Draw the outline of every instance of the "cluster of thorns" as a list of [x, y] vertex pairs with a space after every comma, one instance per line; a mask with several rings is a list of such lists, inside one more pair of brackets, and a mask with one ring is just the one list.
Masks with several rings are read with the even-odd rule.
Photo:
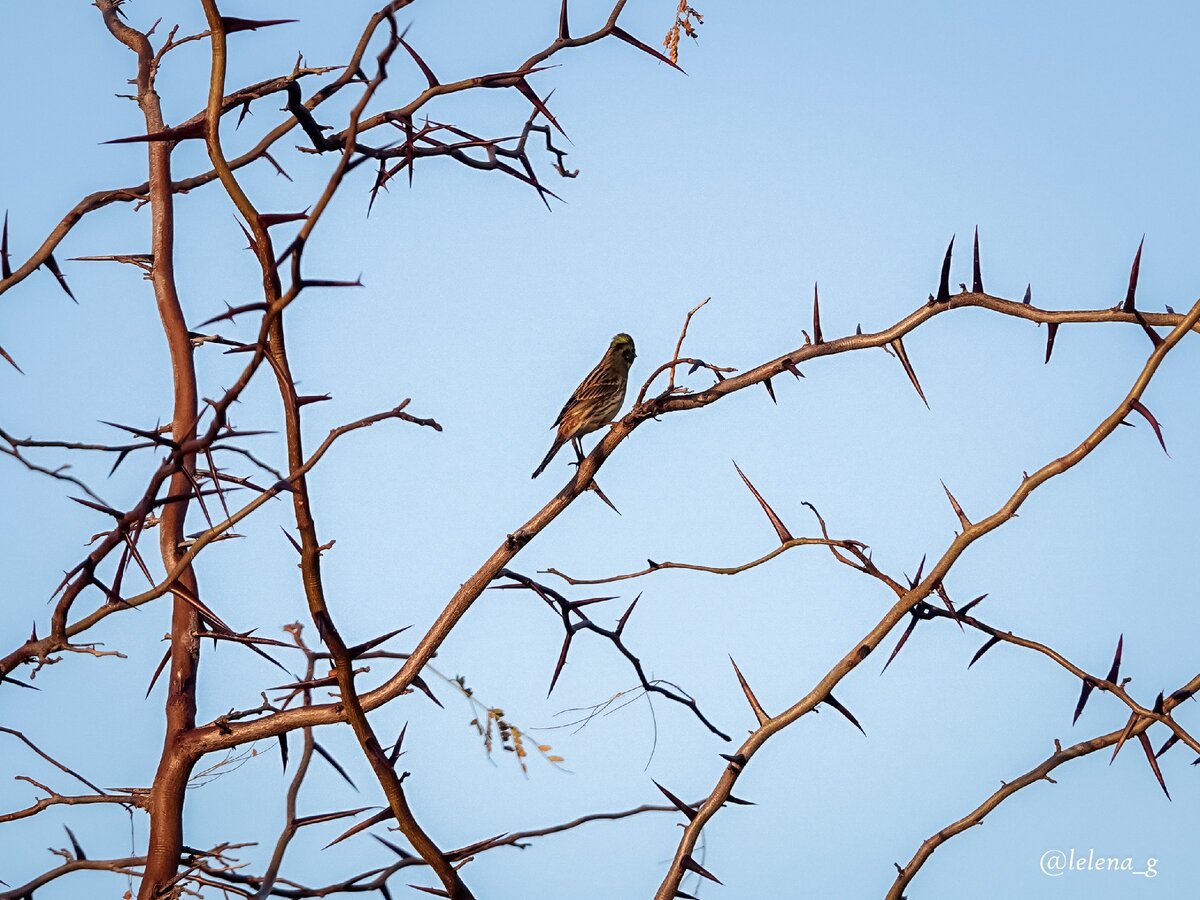
[[[0, 815], [0, 826], [60, 806], [108, 804], [149, 813], [152, 838], [144, 855], [91, 860], [69, 827], [60, 865], [0, 894], [18, 900], [75, 871], [103, 869], [139, 880], [141, 898], [202, 894], [205, 887], [242, 897], [317, 897], [340, 893], [389, 893], [397, 872], [430, 869], [439, 886], [412, 885], [434, 896], [471, 898], [461, 872], [478, 855], [595, 822], [663, 811], [683, 816], [684, 830], [655, 898], [690, 897], [683, 879], [718, 879], [695, 858], [705, 824], [727, 804], [745, 805], [732, 788], [768, 739], [824, 704], [866, 731], [833, 690], [903, 624], [884, 670], [923, 622], [939, 619], [986, 636], [968, 667], [1000, 643], [1015, 645], [1048, 658], [1082, 683], [1073, 723], [1097, 689], [1129, 708], [1125, 728], [1066, 747], [1001, 788], [960, 819], [924, 841], [898, 873], [887, 896], [897, 899], [936, 848], [1069, 760], [1137, 740], [1163, 793], [1168, 787], [1158, 759], [1179, 742], [1200, 754], [1200, 744], [1172, 714], [1200, 688], [1200, 675], [1148, 702], [1136, 700], [1121, 677], [1123, 638], [1103, 679], [1050, 647], [977, 618], [983, 595], [956, 606], [945, 583], [955, 563], [971, 545], [1009, 520], [1036, 489], [1080, 463], [1136, 412], [1166, 449], [1161, 426], [1141, 399], [1163, 359], [1200, 322], [1200, 301], [1183, 314], [1145, 312], [1136, 302], [1141, 246], [1136, 253], [1124, 302], [1106, 308], [1051, 311], [1034, 306], [1029, 287], [1019, 302], [985, 292], [975, 231], [971, 288], [950, 293], [953, 239], [945, 255], [936, 294], [887, 329], [826, 339], [814, 289], [811, 335], [784, 355], [741, 371], [682, 354], [689, 324], [703, 303], [688, 313], [672, 356], [650, 373], [629, 413], [613, 425], [555, 496], [510, 534], [462, 585], [423, 634], [404, 651], [385, 649], [405, 628], [348, 645], [334, 622], [321, 579], [321, 557], [334, 543], [319, 538], [305, 478], [343, 436], [389, 420], [442, 430], [437, 421], [408, 413], [409, 401], [336, 427], [311, 451], [301, 441], [302, 409], [332, 397], [297, 393], [286, 351], [284, 312], [308, 288], [358, 287], [360, 279], [315, 278], [302, 271], [305, 248], [333, 197], [356, 167], [374, 165], [367, 210], [400, 174], [411, 182], [417, 160], [440, 158], [509, 176], [532, 188], [546, 205], [557, 196], [537, 176], [529, 140], [538, 134], [557, 174], [575, 178], [554, 138], [564, 130], [530, 80], [555, 54], [613, 37], [676, 69], [680, 32], [694, 37], [700, 14], [682, 2], [663, 55], [617, 25], [626, 0], [618, 0], [600, 28], [574, 36], [563, 0], [555, 40], [511, 70], [443, 82], [395, 20], [414, 0], [392, 0], [371, 17], [347, 66], [310, 68], [298, 60], [291, 73], [228, 93], [223, 85], [229, 35], [283, 25], [292, 20], [249, 20], [220, 15], [214, 0], [203, 0], [209, 30], [151, 46], [157, 23], [142, 33], [124, 21], [123, 0], [96, 0], [108, 31], [138, 55], [135, 101], [146, 117], [147, 133], [110, 142], [147, 144], [150, 178], [145, 184], [90, 194], [70, 211], [22, 265], [12, 267], [7, 213], [0, 236], [1, 293], [44, 267], [75, 300], [54, 252], [81, 218], [112, 203], [148, 204], [169, 221], [172, 196], [218, 181], [238, 210], [240, 226], [262, 270], [263, 298], [227, 309], [189, 328], [175, 293], [170, 246], [158, 228], [150, 251], [74, 258], [134, 265], [154, 287], [174, 368], [176, 405], [166, 426], [106, 423], [128, 435], [121, 444], [23, 438], [0, 428], [0, 454], [82, 492], [72, 499], [108, 520], [58, 586], [48, 624], [0, 658], [0, 683], [33, 690], [32, 677], [67, 653], [124, 656], [85, 639], [90, 629], [109, 617], [170, 596], [173, 613], [169, 647], [149, 682], [168, 672], [167, 734], [160, 771], [183, 771], [183, 780], [158, 778], [149, 787], [101, 789], [12, 727], [1, 731], [90, 791], [73, 795], [21, 775], [42, 794], [28, 807]], [[551, 568], [541, 572], [575, 588], [653, 577], [675, 568], [734, 576], [799, 547], [821, 547], [895, 596], [885, 615], [804, 695], [771, 714], [730, 659], [755, 726], [723, 759], [710, 793], [691, 803], [659, 784], [667, 802], [589, 814], [561, 824], [485, 837], [460, 848], [444, 849], [423, 829], [404, 792], [403, 733], [385, 747], [365, 714], [415, 690], [438, 702], [425, 677], [440, 645], [488, 588], [530, 591], [563, 626], [563, 641], [548, 682], [554, 691], [576, 637], [586, 633], [609, 643], [634, 672], [636, 696], [679, 704], [720, 741], [734, 743], [682, 686], [651, 676], [626, 634], [639, 594], [609, 627], [594, 618], [593, 607], [616, 596], [576, 598], [513, 567], [513, 559], [576, 499], [592, 491], [612, 506], [595, 481], [598, 471], [635, 428], [674, 413], [702, 408], [758, 384], [778, 403], [774, 379], [822, 358], [875, 347], [891, 352], [928, 407], [903, 338], [935, 317], [961, 308], [979, 308], [1046, 326], [1046, 363], [1062, 324], [1119, 322], [1137, 325], [1150, 338], [1151, 350], [1133, 386], [1095, 430], [1068, 452], [1024, 477], [1005, 504], [973, 521], [943, 484], [960, 531], [931, 565], [923, 558], [913, 577], [890, 575], [877, 565], [863, 540], [833, 536], [813, 504], [818, 535], [796, 537], [739, 467], [737, 473], [771, 525], [779, 542], [759, 558], [729, 566], [649, 560], [644, 568], [608, 577], [581, 579]], [[297, 528], [283, 532], [300, 559], [305, 601], [322, 649], [310, 649], [297, 622], [285, 642], [235, 628], [203, 600], [194, 562], [210, 544], [240, 536], [237, 527], [272, 499], [291, 498]], [[264, 870], [251, 874], [232, 843], [196, 850], [183, 837], [184, 787], [230, 770], [260, 740], [276, 740], [285, 769], [295, 757], [283, 825]], [[194, 720], [201, 640], [242, 645], [293, 677], [261, 693], [261, 705], [229, 712], [203, 725]], [[323, 190], [303, 212], [261, 212], [242, 189], [235, 172], [260, 159], [286, 175], [270, 148], [298, 126], [309, 144], [301, 150], [336, 159]], [[346, 770], [314, 737], [318, 726], [349, 723], [387, 801], [383, 809], [366, 806], [301, 816], [297, 799], [316, 756], [357, 789]], [[392, 854], [386, 864], [328, 885], [304, 885], [281, 874], [287, 848], [302, 829], [368, 814], [327, 845], [367, 832]], [[479, 89], [513, 89], [528, 100], [532, 110], [517, 135], [489, 138], [429, 117], [425, 107], [441, 96]], [[168, 51], [207, 39], [214, 61], [207, 108], [175, 127], [163, 124], [154, 81]], [[67, 469], [38, 461], [49, 451], [111, 454], [112, 470], [150, 450], [158, 459], [137, 502], [120, 509]], [[244, 441], [264, 432], [233, 427], [228, 412], [260, 370], [275, 375], [285, 424], [287, 464], [264, 461]], [[253, 103], [277, 94], [284, 95], [286, 117], [240, 157], [225, 157], [219, 122], [234, 110], [240, 127]], [[202, 402], [191, 356], [210, 344], [247, 359], [230, 388]], [[426, 83], [404, 106], [368, 112], [401, 49]], [[475, 726], [525, 761], [524, 734], [497, 710], [479, 703], [462, 680], [447, 679], [476, 708]], [[213, 169], [178, 181], [171, 178], [170, 152], [185, 140], [205, 143]], [[319, 124], [315, 110], [350, 85], [362, 89], [342, 131]], [[256, 314], [258, 334], [249, 342], [202, 330]], [[395, 669], [369, 691], [355, 685], [372, 659]], [[713, 375], [712, 385], [695, 391], [676, 383], [680, 368]], [[392, 822], [408, 846], [367, 829]], [[303, 675], [275, 658], [282, 652], [302, 654]], [[325, 76], [334, 76], [304, 100], [301, 84]], [[299, 226], [277, 251], [272, 229]], [[156, 530], [159, 560], [152, 559], [142, 538]], [[1166, 736], [1156, 751], [1147, 732], [1156, 725]], [[374, 42], [381, 45], [369, 75], [365, 52]], [[193, 510], [204, 520], [198, 532], [184, 526]], [[214, 767], [196, 768], [209, 754], [226, 754]], [[536, 748], [552, 765], [563, 761], [540, 743]], [[247, 474], [222, 468], [233, 460], [252, 467]], [[100, 601], [85, 612], [79, 608], [94, 589]], [[288, 738], [295, 732], [302, 741], [298, 757]], [[0, 347], [0, 355], [19, 372], [15, 357]]]

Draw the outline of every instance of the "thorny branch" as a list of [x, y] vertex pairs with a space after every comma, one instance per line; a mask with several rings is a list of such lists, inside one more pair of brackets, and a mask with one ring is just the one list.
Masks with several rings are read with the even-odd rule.
[[[502, 542], [456, 592], [409, 652], [374, 649], [398, 631], [349, 647], [334, 623], [321, 574], [322, 551], [306, 477], [340, 436], [391, 418], [441, 431], [437, 421], [410, 416], [406, 400], [390, 410], [338, 426], [308, 455], [302, 441], [302, 408], [330, 397], [298, 395], [285, 342], [284, 313], [310, 287], [355, 287], [359, 282], [305, 275], [304, 250], [347, 176], [366, 161], [378, 166], [367, 208], [401, 172], [411, 181], [417, 159], [445, 158], [474, 169], [496, 171], [533, 188], [544, 203], [557, 195], [542, 184], [528, 151], [537, 134], [560, 177], [575, 177], [554, 137], [566, 133], [533, 83], [556, 54], [613, 37], [675, 68], [681, 36], [695, 37], [701, 14], [681, 1], [665, 42], [664, 56], [617, 25], [627, 0], [617, 0], [599, 28], [574, 36], [563, 0], [555, 39], [511, 70], [442, 81], [395, 21], [414, 0], [392, 0], [371, 16], [345, 66], [294, 65], [290, 73], [226, 93], [227, 35], [285, 24], [290, 20], [246, 20], [222, 15], [215, 0], [202, 0], [209, 29], [152, 46], [156, 26], [140, 32], [125, 20], [124, 0], [95, 0], [107, 29], [137, 57], [135, 100], [143, 112], [146, 133], [109, 142], [146, 144], [149, 178], [139, 185], [96, 192], [78, 201], [24, 262], [12, 268], [7, 215], [0, 238], [0, 294], [43, 266], [73, 299], [54, 252], [87, 214], [119, 202], [151, 206], [151, 251], [78, 258], [133, 264], [149, 276], [171, 362], [174, 407], [165, 427], [116, 426], [135, 438], [119, 444], [18, 438], [0, 429], [0, 453], [31, 471], [74, 486], [88, 496], [75, 500], [114, 521], [61, 583], [45, 637], [35, 633], [0, 660], [0, 681], [29, 688], [12, 673], [25, 664], [36, 673], [64, 652], [122, 655], [71, 641], [111, 615], [172, 595], [171, 643], [159, 671], [169, 671], [163, 751], [151, 788], [104, 791], [48, 756], [18, 730], [0, 727], [95, 793], [64, 795], [28, 776], [18, 776], [47, 795], [0, 817], [0, 824], [29, 818], [53, 806], [111, 804], [150, 813], [151, 833], [145, 856], [89, 860], [68, 828], [73, 850], [55, 851], [65, 863], [0, 896], [18, 898], [74, 871], [103, 870], [140, 877], [143, 900], [214, 887], [238, 897], [320, 897], [338, 893], [388, 892], [388, 878], [408, 867], [430, 867], [443, 887], [419, 889], [441, 896], [470, 898], [459, 870], [481, 852], [568, 830], [598, 819], [618, 819], [653, 811], [680, 811], [688, 821], [657, 898], [676, 897], [686, 872], [713, 878], [693, 856], [704, 825], [733, 797], [732, 786], [766, 740], [824, 702], [861, 727], [831, 691], [908, 616], [910, 620], [893, 657], [921, 620], [944, 617], [989, 636], [975, 658], [1002, 642], [1044, 655], [1082, 682], [1077, 718], [1093, 688], [1113, 695], [1130, 710], [1126, 728], [1062, 750], [997, 792], [968, 815], [925, 841], [897, 878], [888, 897], [897, 897], [937, 847], [1070, 759], [1138, 739], [1164, 792], [1167, 788], [1156, 759], [1178, 742], [1200, 751], [1200, 744], [1170, 713], [1200, 689], [1200, 676], [1148, 707], [1136, 701], [1118, 679], [1120, 648], [1107, 678], [1093, 676], [1047, 645], [997, 629], [953, 605], [943, 585], [954, 564], [973, 543], [1008, 521], [1037, 488], [1080, 463], [1134, 411], [1162, 438], [1161, 427], [1140, 399], [1163, 358], [1200, 320], [1200, 301], [1186, 314], [1145, 312], [1135, 307], [1140, 247], [1125, 302], [1112, 308], [1052, 311], [988, 294], [983, 288], [976, 234], [972, 290], [950, 295], [948, 252], [937, 295], [885, 330], [825, 340], [815, 291], [812, 333], [800, 347], [743, 372], [682, 354], [689, 325], [706, 300], [688, 312], [673, 354], [646, 378], [629, 413], [613, 426], [558, 493]], [[777, 400], [772, 379], [817, 359], [881, 346], [894, 354], [919, 395], [925, 397], [902, 340], [935, 316], [967, 307], [1047, 325], [1046, 361], [1063, 324], [1132, 324], [1144, 330], [1155, 347], [1129, 394], [1075, 449], [1037, 470], [992, 514], [973, 524], [946, 489], [963, 529], [929, 570], [904, 583], [877, 568], [862, 541], [832, 538], [819, 514], [821, 537], [795, 537], [739, 468], [738, 473], [775, 529], [780, 545], [750, 562], [728, 566], [648, 561], [648, 568], [604, 578], [580, 579], [547, 569], [573, 586], [630, 580], [669, 568], [733, 575], [755, 568], [796, 547], [817, 546], [888, 588], [897, 599], [875, 626], [804, 696], [780, 714], [767, 713], [736, 663], [732, 667], [759, 725], [733, 755], [707, 798], [687, 804], [660, 787], [672, 804], [585, 815], [561, 825], [493, 837], [444, 851], [426, 834], [409, 807], [397, 766], [404, 734], [385, 752], [366, 713], [424, 685], [420, 674], [476, 600], [500, 579], [538, 595], [561, 620], [566, 635], [549, 687], [563, 671], [573, 636], [587, 630], [607, 640], [633, 666], [643, 690], [686, 706], [710, 732], [728, 740], [682, 688], [649, 678], [622, 635], [632, 604], [612, 629], [597, 624], [582, 608], [605, 597], [574, 600], [508, 567], [521, 550], [583, 494], [596, 490], [595, 474], [635, 429], [668, 414], [702, 408], [759, 383]], [[194, 564], [199, 554], [268, 502], [291, 494], [304, 596], [324, 649], [306, 647], [299, 625], [289, 626], [293, 645], [235, 631], [201, 600]], [[393, 818], [416, 854], [375, 835], [399, 859], [319, 888], [299, 884], [281, 875], [286, 852], [300, 829], [361, 814], [366, 808], [300, 816], [299, 797], [315, 753], [350, 778], [314, 737], [315, 726], [349, 722], [388, 802], [387, 809], [353, 826], [334, 843]], [[227, 843], [199, 852], [183, 843], [184, 794], [204, 754], [276, 737], [286, 767], [288, 734], [299, 730], [303, 746], [285, 796], [285, 820], [262, 876], [248, 874]], [[227, 309], [198, 328], [257, 313], [257, 336], [248, 344], [188, 329], [173, 276], [174, 195], [218, 182], [241, 215], [240, 225], [261, 268], [262, 300]], [[238, 644], [262, 655], [272, 646], [304, 652], [306, 675], [255, 709], [237, 710], [198, 727], [195, 717], [200, 642], [205, 638]], [[246, 194], [234, 173], [262, 159], [287, 176], [270, 151], [298, 125], [313, 153], [334, 159], [325, 187], [303, 213], [264, 213]], [[164, 453], [139, 500], [124, 511], [111, 507], [82, 479], [33, 458], [52, 451], [116, 454], [113, 469], [141, 449]], [[508, 88], [528, 99], [531, 110], [518, 135], [492, 137], [430, 118], [433, 101], [455, 93]], [[283, 416], [288, 463], [276, 466], [235, 442], [262, 432], [235, 430], [228, 413], [266, 363], [276, 378]], [[212, 63], [206, 108], [173, 127], [163, 121], [155, 80], [171, 49], [208, 41]], [[230, 160], [221, 145], [221, 122], [237, 110], [239, 127], [255, 102], [283, 94], [287, 114], [247, 152]], [[232, 386], [202, 402], [192, 356], [208, 343], [248, 357]], [[370, 111], [400, 48], [428, 84], [402, 106]], [[173, 181], [170, 154], [186, 140], [204, 140], [212, 169]], [[396, 659], [400, 667], [378, 687], [358, 693], [355, 662], [372, 658]], [[350, 86], [361, 90], [342, 128], [325, 127], [315, 117], [325, 102]], [[215, 462], [238, 457], [276, 480], [266, 487]], [[676, 384], [679, 366], [712, 374], [716, 383], [696, 392]], [[160, 576], [156, 577], [138, 544], [143, 533], [158, 527]], [[297, 234], [277, 253], [270, 228], [300, 222]], [[78, 617], [75, 604], [93, 586], [104, 596], [100, 606]], [[1151, 752], [1147, 730], [1158, 723], [1172, 732], [1157, 754]], [[124, 576], [136, 567], [149, 586], [138, 594], [127, 590]], [[236, 488], [256, 492], [253, 499], [232, 509], [227, 496]], [[199, 510], [207, 527], [188, 535], [184, 521]], [[364, 60], [382, 35], [373, 76], [367, 77]], [[314, 702], [317, 687], [336, 687], [334, 702]], [[302, 87], [337, 72], [305, 100]], [[928, 602], [936, 592], [946, 611]], [[667, 387], [651, 391], [664, 373]]]

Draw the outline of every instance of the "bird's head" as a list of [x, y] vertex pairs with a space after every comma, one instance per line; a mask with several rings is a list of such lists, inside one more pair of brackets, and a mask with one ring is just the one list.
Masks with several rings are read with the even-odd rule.
[[609, 353], [614, 355], [625, 362], [625, 364], [631, 366], [636, 357], [636, 352], [633, 339], [627, 333], [620, 333], [613, 338], [610, 344]]

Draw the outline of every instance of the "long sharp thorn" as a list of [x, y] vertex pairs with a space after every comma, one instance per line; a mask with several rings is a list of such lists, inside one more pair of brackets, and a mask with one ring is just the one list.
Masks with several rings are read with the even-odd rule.
[[630, 605], [623, 615], [619, 619], [616, 627], [616, 631], [619, 636], [622, 633], [625, 626], [636, 605], [640, 599], [641, 594], [639, 594]]
[[973, 255], [973, 293], [985, 293], [981, 273], [979, 237], [978, 225], [976, 226], [974, 234]]
[[660, 61], [665, 63], [675, 69], [686, 74], [682, 68], [661, 53], [645, 44], [622, 29], [614, 25], [610, 31], [612, 35], [629, 44], [647, 53]]
[[919, 620], [914, 615], [909, 624], [886, 661], [884, 666], [880, 673], [882, 675], [890, 665], [899, 652], [908, 640], [915, 628]]
[[6, 210], [4, 218], [2, 232], [0, 232], [0, 277], [6, 279], [10, 278], [12, 274], [8, 242], [8, 211]]
[[1047, 364], [1050, 360], [1054, 347], [1056, 335], [1059, 327], [1059, 323], [1052, 322], [1047, 325], [1047, 339], [1044, 363]]
[[777, 401], [772, 382], [769, 376], [765, 378], [763, 383], [773, 403], [777, 405]]
[[988, 596], [986, 593], [975, 598], [962, 607], [959, 611], [960, 617], [967, 615], [969, 611]]
[[65, 278], [58, 265], [53, 254], [48, 254], [44, 264], [48, 270], [52, 273], [61, 288], [73, 302], [78, 303], [67, 283]]
[[388, 759], [390, 764], [395, 765], [402, 751], [402, 747], [406, 734], [408, 722], [406, 722], [401, 731], [396, 742], [391, 749]]
[[1073, 715], [1072, 724], [1074, 726], [1081, 714], [1094, 688], [1093, 682], [1086, 677], [1083, 681], [1081, 692]]
[[622, 515], [619, 510], [615, 505], [607, 496], [595, 481], [593, 480], [588, 489], [592, 491], [610, 508], [619, 515]]
[[693, 859], [690, 855], [685, 855], [681, 861], [681, 867], [685, 869], [701, 876], [718, 884], [723, 884], [716, 877]]
[[826, 695], [824, 702], [838, 711], [859, 730], [865, 735], [865, 731], [852, 713], [842, 704], [833, 697], [832, 692]]
[[221, 16], [222, 25], [227, 34], [231, 34], [241, 31], [255, 31], [260, 28], [264, 28], [278, 25], [294, 23], [300, 21], [295, 19], [256, 20], [225, 16]]
[[280, 747], [281, 760], [283, 770], [286, 771], [289, 757], [289, 751], [286, 731], [277, 735]]
[[1022, 302], [1025, 305], [1031, 305], [1031, 284], [1027, 283], [1027, 285]]
[[690, 820], [695, 819], [698, 813], [696, 809], [683, 801], [678, 797], [652, 778], [652, 782], [671, 803]]
[[1129, 718], [1121, 734], [1115, 747], [1109, 763], [1111, 765], [1131, 733], [1133, 728], [1137, 721], [1138, 717], [1135, 712]]
[[1152, 345], [1156, 348], [1163, 343], [1163, 339], [1149, 324], [1141, 313], [1135, 309], [1132, 313], [1135, 319], [1140, 325], [1151, 341]]
[[68, 836], [71, 843], [77, 860], [88, 860], [86, 855], [71, 829], [64, 824], [64, 828]]
[[565, 41], [570, 39], [568, 12], [568, 4], [567, 0], [562, 0], [559, 19], [559, 40]]
[[552, 693], [559, 677], [561, 674], [565, 665], [571, 642], [574, 632], [568, 631], [566, 634], [555, 669], [553, 673], [549, 688], [547, 694], [547, 698]]
[[927, 560], [927, 554], [923, 554], [922, 558], [916, 571], [916, 574], [912, 580], [912, 586], [914, 587], [921, 582], [925, 565]]
[[749, 704], [753, 711], [760, 725], [764, 725], [772, 718], [765, 711], [757, 699], [733, 658], [729, 657], [736, 676]]
[[1119, 675], [1123, 651], [1123, 634], [1121, 634], [1115, 652], [1113, 660], [1106, 678], [1109, 683], [1115, 684]]
[[972, 667], [983, 655], [1001, 640], [998, 636], [993, 636], [975, 653], [968, 665], [968, 669]]
[[374, 825], [388, 820], [393, 818], [393, 812], [389, 809], [379, 811], [367, 819], [354, 825], [348, 830], [344, 832], [324, 847], [321, 849], [326, 849], [356, 834], [361, 832]]
[[414, 676], [412, 680], [412, 685], [420, 690], [433, 702], [440, 708], [444, 708], [442, 704], [433, 693], [424, 679], [419, 676]]
[[551, 124], [565, 137], [567, 137], [565, 130], [559, 124], [548, 108], [532, 87], [523, 76], [516, 82], [515, 87], [530, 101], [537, 111], [544, 115]]
[[965, 529], [969, 528], [972, 524], [965, 514], [961, 506], [943, 480], [941, 483], [951, 505], [953, 510], [958, 518], [962, 527]]
[[314, 741], [313, 748], [349, 785], [356, 791], [358, 791], [357, 785], [350, 777], [344, 768], [329, 751], [324, 748], [318, 743]]
[[929, 404], [925, 396], [903, 345], [901, 338], [897, 337], [890, 344], [901, 364], [923, 403], [929, 408]]
[[1139, 413], [1150, 425], [1154, 432], [1165, 454], [1169, 457], [1170, 455], [1166, 447], [1160, 424], [1149, 410], [1140, 400], [1134, 399], [1130, 402], [1131, 408]]
[[1161, 788], [1169, 801], [1171, 800], [1170, 795], [1156, 757], [1153, 752], [1149, 738], [1144, 731], [1138, 734], [1139, 740], [1147, 757], [1150, 766]]
[[946, 251], [941, 270], [939, 284], [938, 293], [936, 299], [937, 302], [948, 302], [950, 298], [949, 282], [955, 236], [952, 236]]
[[821, 327], [818, 288], [818, 284], [814, 281], [813, 310], [813, 344], [819, 344], [823, 343], [823, 336]]
[[1141, 242], [1140, 242], [1131, 267], [1127, 292], [1123, 305], [1123, 311], [1131, 313], [1135, 310], [1135, 303], [1137, 286], [1140, 272], [1140, 265], [1145, 236], [1143, 235]]
[[0, 356], [21, 374], [25, 374], [18, 364], [15, 361], [1, 346], [0, 349]]
[[961, 631], [965, 631], [965, 627], [962, 622], [959, 614], [956, 609], [943, 584], [939, 582], [936, 588], [937, 593], [943, 602], [951, 616], [959, 626]]
[[170, 657], [170, 649], [168, 649], [162, 658], [159, 664], [154, 671], [146, 692], [145, 697], [148, 697], [159, 677], [169, 661]]
[[405, 48], [426, 77], [430, 88], [435, 88], [439, 86], [438, 80], [431, 69], [411, 45], [401, 38], [400, 43]]
[[1173, 746], [1180, 741], [1180, 736], [1174, 733], [1169, 736], [1162, 746], [1155, 754], [1155, 758], [1159, 758]]
[[734, 460], [735, 468], [741, 478], [767, 516], [782, 543], [786, 543], [795, 539], [772, 508], [757, 490]]
[[295, 539], [287, 530], [281, 526], [281, 530], [299, 555], [303, 556], [303, 550], [299, 543]]

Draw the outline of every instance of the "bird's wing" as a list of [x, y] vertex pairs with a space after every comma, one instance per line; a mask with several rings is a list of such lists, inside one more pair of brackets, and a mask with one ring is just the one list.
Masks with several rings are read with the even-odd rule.
[[577, 405], [589, 403], [597, 398], [610, 394], [619, 383], [620, 377], [613, 367], [606, 365], [603, 360], [589, 374], [575, 390], [560, 412], [552, 427], [557, 427], [570, 409]]

